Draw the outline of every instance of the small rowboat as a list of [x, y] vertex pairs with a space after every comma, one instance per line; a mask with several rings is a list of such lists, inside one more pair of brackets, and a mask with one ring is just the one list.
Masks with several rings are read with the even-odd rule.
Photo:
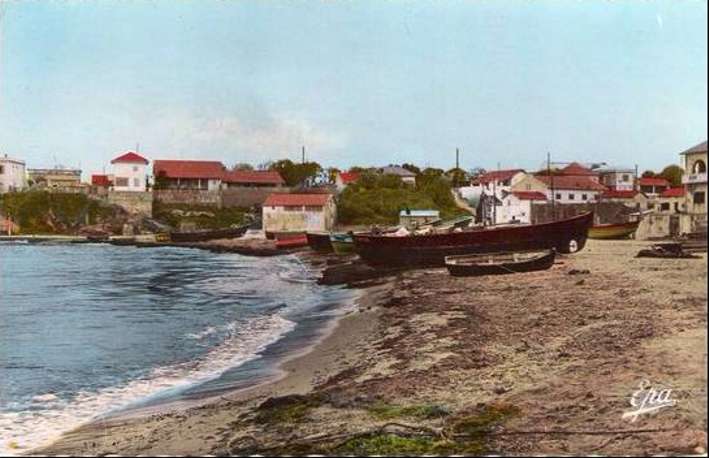
[[638, 220], [634, 222], [631, 222], [619, 224], [609, 224], [595, 225], [590, 228], [589, 231], [588, 237], [592, 239], [626, 239], [635, 233], [640, 223]]
[[553, 249], [540, 251], [515, 252], [449, 256], [445, 257], [445, 264], [451, 276], [475, 276], [507, 274], [545, 270], [551, 268], [554, 263], [556, 251]]
[[353, 237], [349, 234], [330, 234], [330, 241], [333, 249], [336, 254], [341, 255], [345, 255], [350, 254], [354, 252], [354, 246]]
[[307, 237], [305, 233], [298, 234], [290, 234], [285, 236], [283, 235], [277, 237], [276, 243], [276, 247], [280, 249], [284, 249], [297, 248], [308, 246], [308, 241]]
[[330, 232], [308, 232], [306, 234], [309, 247], [313, 250], [322, 253], [330, 253], [334, 251], [330, 240]]

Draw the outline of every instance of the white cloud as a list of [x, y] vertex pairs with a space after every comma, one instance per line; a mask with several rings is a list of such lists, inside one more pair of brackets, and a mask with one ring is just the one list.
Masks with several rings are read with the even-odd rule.
[[151, 154], [156, 158], [207, 158], [222, 160], [227, 163], [247, 161], [257, 164], [268, 159], [299, 158], [301, 146], [305, 145], [308, 158], [328, 163], [336, 158], [336, 154], [344, 149], [347, 143], [347, 136], [342, 132], [335, 132], [321, 127], [302, 117], [294, 115], [284, 115], [256, 121], [235, 116], [212, 117], [202, 116], [173, 116], [161, 119], [148, 134], [151, 140], [146, 143], [146, 153]]

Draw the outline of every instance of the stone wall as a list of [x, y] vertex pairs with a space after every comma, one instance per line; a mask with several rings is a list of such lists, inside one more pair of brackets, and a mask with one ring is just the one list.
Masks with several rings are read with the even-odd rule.
[[165, 204], [181, 204], [192, 205], [213, 206], [221, 209], [222, 203], [220, 191], [194, 190], [189, 190], [185, 189], [181, 190], [162, 189], [153, 191], [154, 199]]
[[109, 204], [118, 205], [122, 207], [131, 214], [141, 214], [149, 216], [152, 216], [153, 194], [152, 192], [141, 192], [119, 191], [109, 191], [106, 197], [106, 200]]

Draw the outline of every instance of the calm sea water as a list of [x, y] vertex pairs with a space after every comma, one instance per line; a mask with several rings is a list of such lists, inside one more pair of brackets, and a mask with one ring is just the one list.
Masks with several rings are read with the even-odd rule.
[[227, 389], [247, 385], [273, 374], [275, 366], [287, 355], [313, 342], [333, 316], [344, 312], [353, 302], [353, 291], [315, 285], [315, 274], [296, 257], [256, 258], [175, 248], [143, 249], [102, 245], [0, 246], [0, 454], [16, 453], [14, 446], [35, 447], [87, 421], [127, 409], [210, 394]]

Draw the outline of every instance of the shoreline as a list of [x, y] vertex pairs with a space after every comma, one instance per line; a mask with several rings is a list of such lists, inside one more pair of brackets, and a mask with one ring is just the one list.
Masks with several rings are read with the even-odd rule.
[[[706, 365], [707, 259], [639, 259], [634, 256], [646, 243], [589, 241], [585, 251], [562, 258], [548, 271], [506, 276], [451, 278], [443, 268], [400, 272], [363, 291], [358, 311], [340, 318], [331, 333], [306, 353], [284, 364], [285, 377], [254, 389], [228, 394], [204, 406], [122, 422], [93, 424], [63, 436], [60, 441], [29, 453], [94, 455], [113, 454], [209, 455], [400, 454], [592, 454], [629, 455], [706, 453]], [[630, 422], [621, 416], [630, 409], [629, 399], [643, 378], [672, 389], [678, 405]]]
[[[167, 418], [179, 419], [184, 413], [188, 415], [225, 403], [250, 403], [256, 400], [285, 393], [292, 394], [305, 394], [313, 388], [313, 380], [328, 367], [336, 368], [339, 362], [331, 360], [333, 351], [345, 350], [351, 338], [360, 337], [367, 327], [377, 320], [362, 319], [363, 314], [377, 313], [370, 310], [376, 303], [380, 295], [388, 290], [389, 285], [380, 285], [356, 289], [360, 292], [352, 301], [352, 309], [333, 317], [321, 331], [317, 339], [302, 348], [294, 350], [282, 359], [274, 369], [276, 373], [251, 381], [244, 381], [245, 386], [227, 389], [224, 392], [191, 399], [171, 401], [143, 407], [131, 408], [125, 411], [92, 420], [76, 428], [62, 433], [44, 445], [21, 451], [17, 456], [58, 455], [79, 453], [76, 448], [80, 442], [88, 440], [95, 442], [111, 430], [134, 426], [141, 427], [154, 421], [163, 421]], [[199, 249], [206, 249], [203, 247], [193, 247]], [[342, 327], [348, 328], [343, 332]]]

